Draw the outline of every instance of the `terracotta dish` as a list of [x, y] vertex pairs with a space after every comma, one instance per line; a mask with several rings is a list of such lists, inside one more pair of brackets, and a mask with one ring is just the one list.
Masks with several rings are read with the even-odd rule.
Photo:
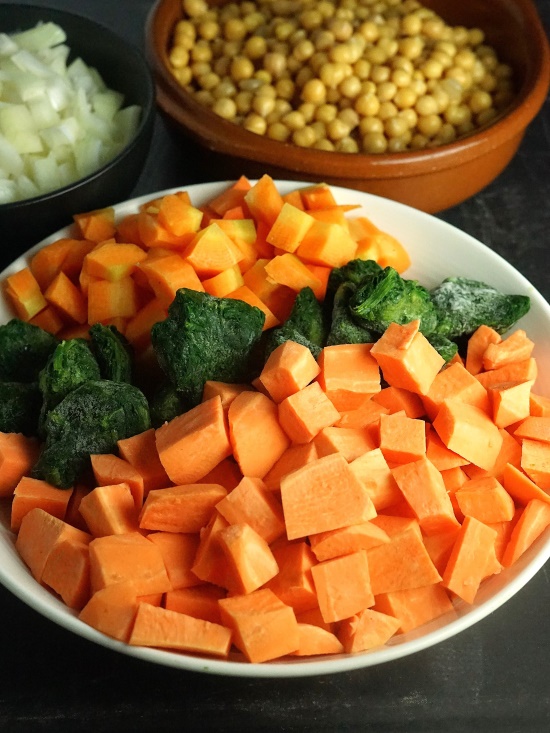
[[518, 84], [517, 94], [507, 113], [485, 128], [449, 144], [427, 150], [374, 155], [337, 153], [303, 148], [262, 137], [220, 117], [197, 101], [177, 83], [170, 72], [168, 54], [173, 28], [182, 15], [181, 0], [159, 0], [151, 11], [146, 28], [146, 51], [157, 83], [157, 100], [161, 110], [189, 136], [203, 146], [206, 166], [209, 156], [215, 155], [217, 178], [221, 170], [228, 179], [243, 174], [256, 177], [268, 171], [273, 177], [307, 180], [322, 180], [330, 184], [350, 187], [393, 199], [431, 213], [456, 205], [488, 185], [506, 166], [515, 154], [527, 127], [541, 108], [550, 85], [550, 52], [547, 38], [532, 0], [426, 0], [425, 4], [442, 16], [447, 23], [481, 28], [485, 32], [486, 42], [495, 48], [500, 58], [512, 65]]

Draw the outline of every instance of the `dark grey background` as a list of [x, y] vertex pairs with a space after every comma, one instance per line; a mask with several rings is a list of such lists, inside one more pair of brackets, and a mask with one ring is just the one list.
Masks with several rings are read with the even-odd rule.
[[[389, 733], [458, 733], [537, 733], [550, 730], [550, 586], [548, 565], [508, 603], [481, 622], [448, 641], [413, 656], [373, 668], [338, 675], [286, 680], [253, 680], [193, 674], [149, 664], [104, 649], [67, 632], [37, 614], [0, 587], [0, 730], [9, 733], [44, 731], [60, 732], [153, 731], [291, 731]], [[514, 161], [493, 184], [466, 203], [440, 214], [441, 218], [463, 229], [503, 255], [550, 300], [549, 256], [550, 234], [550, 107], [548, 102], [530, 128]], [[148, 162], [133, 195], [213, 179], [201, 165], [200, 153], [166, 125], [159, 115]], [[143, 27], [152, 0], [49, 0], [49, 6], [75, 10], [103, 22], [139, 46], [143, 43]], [[550, 29], [550, 0], [536, 0], [545, 27]], [[9, 253], [9, 233], [2, 232], [2, 260]], [[215, 178], [226, 178], [220, 170]]]

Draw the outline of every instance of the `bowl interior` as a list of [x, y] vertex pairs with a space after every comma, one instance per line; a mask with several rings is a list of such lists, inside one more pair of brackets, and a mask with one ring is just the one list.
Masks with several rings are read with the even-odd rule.
[[[102, 635], [78, 620], [77, 616], [45, 589], [35, 582], [14, 549], [14, 535], [10, 532], [8, 506], [0, 502], [0, 582], [31, 607], [68, 630], [111, 649], [155, 663], [187, 670], [248, 677], [288, 677], [335, 673], [375, 665], [405, 656], [431, 646], [460, 632], [494, 611], [525, 585], [550, 557], [550, 530], [546, 531], [515, 564], [483, 584], [473, 605], [457, 603], [455, 616], [444, 616], [414, 631], [395, 637], [385, 646], [365, 653], [260, 664], [250, 664], [235, 656], [226, 661], [210, 660], [189, 655], [128, 646]], [[528, 281], [501, 257], [478, 241], [441, 220], [401, 204], [357, 191], [334, 187], [334, 192], [339, 203], [358, 204], [361, 208], [354, 213], [370, 217], [376, 225], [397, 237], [409, 251], [413, 264], [406, 275], [431, 288], [447, 276], [457, 275], [484, 280], [505, 292], [525, 294], [531, 297], [531, 309], [519, 324], [536, 343], [534, 354], [540, 367], [536, 388], [538, 393], [550, 396], [550, 306]], [[202, 184], [186, 187], [195, 206], [199, 205], [223, 190], [227, 182]], [[115, 206], [119, 216], [134, 212], [140, 204], [166, 192], [158, 192]], [[0, 280], [23, 266], [37, 246], [14, 262], [0, 276]], [[0, 300], [0, 322], [6, 322], [12, 315], [3, 296]], [[302, 184], [290, 181], [277, 181], [278, 189], [284, 193]], [[44, 243], [69, 234], [66, 228], [50, 236]]]

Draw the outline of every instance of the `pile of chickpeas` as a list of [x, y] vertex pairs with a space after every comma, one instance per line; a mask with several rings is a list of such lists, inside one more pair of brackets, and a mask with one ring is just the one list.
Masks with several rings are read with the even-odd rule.
[[373, 154], [430, 148], [454, 141], [491, 122], [511, 101], [514, 91], [511, 66], [501, 62], [480, 29], [448, 25], [441, 17], [415, 0], [247, 0], [210, 6], [203, 0], [182, 0], [183, 17], [175, 26], [169, 56], [172, 72], [180, 84], [219, 116], [267, 138], [318, 150]]

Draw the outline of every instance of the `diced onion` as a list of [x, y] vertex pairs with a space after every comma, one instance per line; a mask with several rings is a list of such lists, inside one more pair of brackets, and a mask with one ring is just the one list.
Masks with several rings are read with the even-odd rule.
[[0, 204], [34, 197], [67, 185], [95, 171], [118, 153], [136, 133], [142, 109], [135, 105], [124, 107], [124, 96], [119, 92], [108, 88], [97, 70], [78, 58], [68, 63], [69, 50], [64, 30], [54, 23], [46, 22], [12, 36], [0, 32]]

